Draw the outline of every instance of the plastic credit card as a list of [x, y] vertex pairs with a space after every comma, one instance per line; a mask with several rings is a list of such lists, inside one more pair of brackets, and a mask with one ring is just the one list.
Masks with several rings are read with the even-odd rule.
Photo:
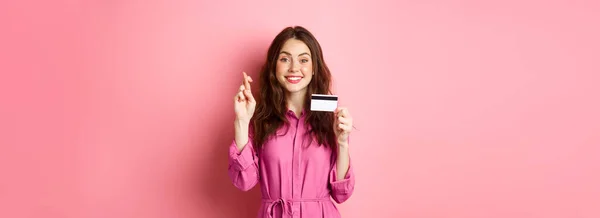
[[311, 111], [324, 111], [333, 112], [337, 109], [338, 105], [338, 96], [334, 95], [313, 94], [312, 93], [311, 100]]

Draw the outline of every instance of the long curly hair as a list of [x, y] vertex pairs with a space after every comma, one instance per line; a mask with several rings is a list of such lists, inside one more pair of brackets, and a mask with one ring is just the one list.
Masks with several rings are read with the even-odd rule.
[[[259, 78], [260, 94], [257, 98], [257, 106], [256, 111], [253, 117], [253, 143], [259, 152], [264, 144], [271, 136], [273, 136], [282, 125], [287, 125], [289, 128], [290, 123], [286, 118], [287, 107], [285, 99], [285, 90], [278, 81], [275, 72], [278, 56], [283, 45], [288, 39], [296, 39], [305, 43], [310, 50], [312, 59], [314, 74], [308, 86], [304, 104], [306, 108], [310, 108], [311, 98], [311, 94], [332, 94], [331, 90], [332, 78], [330, 71], [324, 60], [321, 46], [311, 32], [300, 26], [286, 27], [275, 37], [270, 46], [267, 53], [266, 62], [262, 68]], [[310, 128], [308, 135], [313, 141], [315, 138], [319, 145], [323, 145], [333, 149], [337, 145], [333, 126], [334, 120], [334, 113], [314, 112], [305, 109], [306, 123]]]

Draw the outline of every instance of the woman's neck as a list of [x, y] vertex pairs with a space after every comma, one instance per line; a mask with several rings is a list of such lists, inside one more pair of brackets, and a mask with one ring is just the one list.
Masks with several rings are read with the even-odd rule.
[[293, 111], [297, 117], [300, 117], [300, 115], [304, 108], [305, 98], [306, 92], [305, 90], [303, 91], [291, 93], [287, 93], [286, 99], [287, 101], [287, 105], [288, 109]]

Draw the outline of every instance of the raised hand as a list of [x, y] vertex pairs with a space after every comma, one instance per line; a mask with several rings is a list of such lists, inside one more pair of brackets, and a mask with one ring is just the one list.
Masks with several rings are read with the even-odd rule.
[[234, 109], [236, 116], [236, 121], [242, 122], [249, 123], [254, 113], [256, 105], [256, 102], [251, 92], [251, 88], [250, 83], [253, 82], [252, 78], [243, 71], [243, 82], [234, 98]]
[[353, 121], [351, 116], [347, 108], [343, 107], [339, 107], [334, 111], [335, 117], [334, 126], [334, 130], [336, 137], [339, 146], [348, 146], [348, 141], [349, 135], [353, 127]]

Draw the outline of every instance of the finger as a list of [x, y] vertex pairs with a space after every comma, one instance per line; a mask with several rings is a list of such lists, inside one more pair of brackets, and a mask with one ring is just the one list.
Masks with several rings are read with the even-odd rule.
[[240, 97], [240, 99], [241, 101], [245, 101], [246, 99], [245, 95], [243, 93], [243, 91], [239, 93]]
[[344, 132], [344, 126], [346, 125], [340, 123], [340, 125], [339, 123], [337, 127], [339, 131]]
[[240, 91], [239, 89], [238, 96], [240, 97], [240, 101], [242, 101], [246, 100], [246, 99], [244, 95], [244, 90], [245, 90], [243, 85], [241, 86], [240, 87]]
[[342, 113], [340, 113], [337, 115], [337, 119], [339, 120], [343, 120], [342, 119], [346, 121], [346, 122], [351, 121], [351, 118]]
[[336, 128], [336, 132], [338, 135], [342, 133], [343, 131], [343, 129], [341, 127], [342, 124], [337, 124], [335, 130]]
[[336, 116], [344, 116], [346, 112], [344, 111], [347, 111], [347, 108], [343, 107], [338, 107], [336, 110]]
[[344, 117], [349, 117], [350, 113], [349, 115], [349, 110], [346, 108], [342, 108], [342, 110], [340, 112], [341, 116]]
[[245, 100], [246, 99], [243, 92], [246, 90], [244, 85], [241, 85], [238, 93], [240, 96], [241, 100]]
[[251, 102], [255, 102], [255, 100], [253, 96], [251, 91], [249, 90], [244, 90], [243, 92], [246, 99], [247, 99]]
[[343, 117], [339, 117], [338, 120], [339, 123], [344, 124], [348, 124], [350, 120], [347, 118]]
[[244, 76], [244, 80], [243, 83], [245, 87], [246, 88], [244, 89], [251, 90], [250, 83], [251, 78], [244, 72], [243, 71]]
[[234, 100], [238, 102], [241, 102], [241, 98], [240, 93], [239, 91], [238, 93], [236, 93], [235, 97], [234, 95]]
[[244, 86], [242, 84], [238, 89], [238, 93], [237, 91], [234, 97], [235, 100], [237, 101], [241, 100], [240, 95], [240, 93], [244, 90]]
[[251, 90], [247, 90], [247, 89], [241, 92], [244, 94], [244, 98], [247, 99], [249, 100], [247, 101], [250, 101], [254, 100], [254, 96], [252, 96], [252, 92], [249, 91]]
[[351, 131], [351, 127], [348, 125], [344, 124], [340, 124], [339, 127], [342, 131], [346, 132], [350, 132]]
[[246, 100], [246, 99], [242, 91], [240, 92], [239, 92], [237, 96], [238, 96], [240, 102], [242, 102]]

